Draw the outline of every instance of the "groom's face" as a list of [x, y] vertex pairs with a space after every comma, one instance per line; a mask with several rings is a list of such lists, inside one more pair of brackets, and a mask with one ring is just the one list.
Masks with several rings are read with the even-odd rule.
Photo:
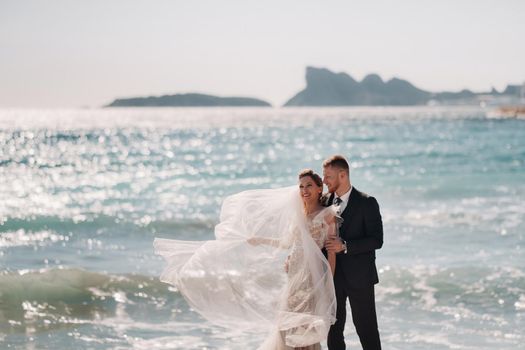
[[340, 185], [339, 175], [340, 171], [340, 170], [331, 166], [328, 166], [323, 168], [323, 183], [327, 185], [328, 189], [329, 192], [332, 193], [336, 191]]

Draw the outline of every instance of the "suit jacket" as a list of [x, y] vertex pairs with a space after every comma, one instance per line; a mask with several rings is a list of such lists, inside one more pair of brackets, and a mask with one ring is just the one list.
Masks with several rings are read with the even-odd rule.
[[[335, 279], [351, 288], [360, 288], [378, 283], [378, 276], [375, 261], [375, 250], [381, 248], [383, 244], [383, 229], [381, 216], [378, 203], [375, 198], [359, 191], [354, 187], [351, 192], [348, 203], [341, 216], [344, 220], [339, 229], [339, 235], [347, 244], [347, 254], [341, 253], [337, 254], [336, 259], [336, 266]], [[326, 205], [332, 205], [335, 194], [331, 194], [326, 201]]]

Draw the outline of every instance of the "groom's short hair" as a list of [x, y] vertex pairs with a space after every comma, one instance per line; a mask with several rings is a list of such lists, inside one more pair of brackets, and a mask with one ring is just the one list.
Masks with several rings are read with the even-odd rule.
[[323, 163], [323, 168], [327, 167], [331, 167], [338, 168], [338, 169], [343, 170], [349, 173], [349, 165], [346, 159], [341, 155], [333, 155], [325, 160]]

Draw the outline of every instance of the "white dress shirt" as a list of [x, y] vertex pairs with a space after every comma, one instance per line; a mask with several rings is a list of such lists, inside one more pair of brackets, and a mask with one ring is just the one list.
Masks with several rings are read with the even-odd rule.
[[334, 198], [333, 203], [335, 203], [336, 198], [339, 198], [343, 201], [338, 205], [334, 205], [338, 209], [336, 209], [339, 215], [343, 213], [343, 212], [347, 206], [351, 192], [353, 187], [351, 186], [349, 190], [341, 196], [339, 197], [334, 191]]

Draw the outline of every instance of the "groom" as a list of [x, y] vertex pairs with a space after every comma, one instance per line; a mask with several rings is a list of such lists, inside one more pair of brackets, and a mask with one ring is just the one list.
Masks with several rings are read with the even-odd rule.
[[334, 206], [344, 220], [339, 229], [339, 237], [329, 240], [325, 246], [328, 251], [337, 253], [334, 280], [337, 304], [336, 322], [330, 329], [327, 341], [329, 350], [345, 350], [344, 331], [346, 316], [346, 299], [350, 303], [352, 318], [363, 349], [368, 350], [377, 350], [381, 349], [375, 306], [374, 285], [379, 282], [375, 262], [375, 250], [381, 248], [383, 243], [383, 232], [382, 221], [378, 204], [375, 198], [353, 188], [350, 182], [348, 161], [341, 155], [334, 155], [323, 162], [323, 181], [327, 186], [330, 193], [325, 204]]

